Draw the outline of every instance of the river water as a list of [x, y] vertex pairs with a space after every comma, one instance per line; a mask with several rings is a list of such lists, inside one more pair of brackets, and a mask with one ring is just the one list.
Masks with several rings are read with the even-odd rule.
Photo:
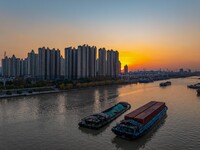
[[[191, 150], [200, 149], [200, 98], [196, 94], [196, 90], [188, 89], [186, 85], [200, 82], [197, 77], [189, 77], [191, 78], [179, 79], [171, 79], [173, 85], [163, 88], [159, 87], [160, 82], [156, 82], [147, 84], [137, 84], [114, 86], [106, 86], [76, 90], [60, 93], [44, 95], [40, 95], [27, 97], [21, 97], [5, 99], [0, 99], [0, 150], [38, 150], [42, 149], [49, 150], [116, 150], [133, 150], [137, 149], [158, 150]], [[167, 117], [165, 118], [148, 133], [144, 136], [136, 140], [129, 141], [117, 137], [111, 132], [111, 128], [118, 122], [123, 119], [124, 114], [105, 127], [97, 131], [79, 128], [78, 123], [81, 119], [91, 114], [102, 111], [112, 106], [120, 101], [128, 101], [132, 106], [131, 110], [127, 111], [125, 114], [152, 100], [165, 101], [168, 107]]]

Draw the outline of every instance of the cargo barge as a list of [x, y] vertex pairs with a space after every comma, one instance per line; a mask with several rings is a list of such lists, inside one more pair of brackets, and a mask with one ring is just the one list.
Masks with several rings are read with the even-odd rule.
[[171, 85], [171, 82], [169, 81], [165, 82], [160, 83], [161, 88], [162, 87], [169, 86]]
[[83, 119], [79, 122], [79, 126], [82, 127], [90, 128], [91, 129], [98, 129], [109, 123], [118, 117], [131, 108], [131, 105], [129, 103], [125, 102], [119, 102], [119, 103], [111, 107], [100, 113], [91, 115]]
[[199, 83], [192, 85], [188, 85], [188, 88], [196, 89], [200, 89], [200, 83]]
[[153, 80], [148, 78], [141, 78], [141, 80], [140, 78], [138, 82], [141, 83], [149, 83], [153, 82]]
[[112, 130], [117, 136], [124, 138], [130, 139], [134, 139], [139, 137], [145, 134], [149, 129], [163, 118], [166, 116], [167, 109], [168, 109], [164, 102], [160, 102], [152, 101], [148, 103], [137, 109], [126, 115], [125, 114], [124, 120], [123, 120], [118, 124], [114, 127], [113, 126]]

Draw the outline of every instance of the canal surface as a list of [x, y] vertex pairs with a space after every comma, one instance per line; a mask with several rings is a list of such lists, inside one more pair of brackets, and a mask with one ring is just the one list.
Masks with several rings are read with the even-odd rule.
[[[186, 85], [200, 82], [197, 77], [190, 77], [192, 78], [180, 79], [171, 79], [173, 85], [163, 88], [159, 87], [160, 82], [156, 82], [147, 84], [137, 84], [118, 86], [113, 86], [99, 87], [77, 90], [70, 91], [62, 93], [25, 97], [21, 97], [5, 99], [0, 99], [0, 150], [40, 150], [44, 149], [49, 150], [119, 150], [133, 150], [137, 149], [154, 150], [193, 150], [200, 148], [200, 97], [197, 97], [196, 90], [188, 89]], [[79, 128], [78, 123], [81, 119], [91, 114], [102, 111], [112, 106], [120, 101], [128, 101], [132, 106], [131, 110], [127, 111], [125, 114], [152, 100], [165, 101], [169, 109], [167, 113], [167, 117], [164, 119], [147, 134], [137, 140], [129, 141], [118, 138], [111, 132], [111, 128], [116, 125], [116, 123], [123, 119], [124, 114], [102, 129], [95, 131]]]

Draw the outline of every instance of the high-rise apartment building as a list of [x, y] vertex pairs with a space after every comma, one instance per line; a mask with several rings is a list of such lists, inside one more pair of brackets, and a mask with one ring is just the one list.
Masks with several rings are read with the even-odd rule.
[[73, 61], [73, 51], [72, 47], [67, 47], [69, 48], [65, 48], [65, 78], [69, 80], [72, 79], [73, 67], [72, 69]]
[[47, 79], [47, 80], [51, 79], [55, 79], [60, 78], [60, 50], [58, 50], [46, 48], [42, 47], [44, 48], [40, 48], [38, 49], [39, 61], [39, 78], [42, 79]]
[[91, 47], [87, 45], [82, 45], [84, 46], [78, 46], [78, 48], [76, 49], [71, 47], [65, 48], [65, 78], [68, 79], [75, 79], [88, 78], [92, 78], [96, 77], [96, 47]]
[[119, 59], [119, 55], [118, 51], [108, 50], [107, 53], [107, 76], [113, 77], [117, 77], [118, 76], [120, 71], [118, 70], [120, 70], [119, 66], [120, 68]]
[[2, 58], [2, 76], [7, 77], [9, 76], [9, 67], [8, 69], [9, 64], [9, 60], [7, 56], [5, 56], [3, 60]]
[[37, 78], [39, 74], [39, 66], [38, 68], [39, 64], [39, 58], [38, 54], [35, 53], [33, 49], [29, 54], [28, 52], [28, 58], [27, 56], [28, 64], [28, 76], [32, 78]]
[[89, 77], [91, 78], [95, 78], [96, 76], [97, 69], [96, 66], [97, 52], [96, 54], [97, 48], [93, 46], [94, 47], [88, 47], [89, 51], [88, 56], [89, 54], [89, 60], [87, 61], [89, 64], [89, 68], [88, 66], [87, 70], [89, 73]]
[[78, 65], [77, 60], [77, 49], [73, 48], [72, 55], [73, 59], [72, 60], [72, 79], [77, 79], [77, 63]]
[[60, 73], [60, 77], [63, 79], [65, 76], [65, 60], [62, 55], [60, 59], [61, 68]]
[[39, 48], [38, 51], [39, 63], [39, 67], [38, 65], [39, 69], [39, 74], [38, 75], [40, 79], [45, 79], [46, 66], [45, 68], [46, 63], [45, 63], [47, 60], [46, 54], [44, 53], [46, 53], [46, 49], [43, 47], [44, 48]]
[[26, 61], [19, 58], [16, 58], [14, 54], [13, 56], [9, 58], [10, 57], [5, 56], [4, 60], [3, 58], [2, 61], [2, 75], [5, 77], [22, 77], [26, 76], [28, 72], [26, 72], [27, 70], [27, 66], [25, 66], [26, 68], [24, 69], [24, 62]]
[[118, 51], [108, 50], [107, 52], [105, 48], [100, 48], [98, 51], [98, 60], [97, 57], [97, 49], [95, 46], [81, 45], [77, 49], [71, 47], [65, 48], [65, 59], [61, 57], [60, 50], [46, 48], [44, 47], [38, 49], [38, 54], [36, 54], [33, 49], [30, 53], [29, 51], [27, 58], [23, 59], [16, 58], [14, 55], [9, 58], [6, 55], [2, 61], [2, 72], [3, 76], [8, 77], [27, 77], [35, 79], [46, 80], [50, 80], [59, 79], [60, 77], [71, 80], [77, 79], [88, 78], [95, 78], [96, 76], [103, 77], [107, 76], [110, 77], [117, 77], [120, 72], [120, 68], [119, 55]]
[[105, 76], [106, 76], [107, 71], [107, 67], [106, 63], [107, 65], [106, 56], [106, 49], [105, 48], [101, 48], [99, 49], [98, 64], [99, 64], [98, 67], [98, 76], [102, 77]]

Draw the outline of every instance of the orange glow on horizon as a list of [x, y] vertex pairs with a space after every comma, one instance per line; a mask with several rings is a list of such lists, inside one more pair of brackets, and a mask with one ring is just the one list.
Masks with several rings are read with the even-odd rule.
[[[178, 3], [168, 2], [169, 6], [162, 3], [156, 3], [151, 5], [142, 1], [134, 2], [129, 2], [111, 3], [107, 5], [99, 1], [102, 4], [92, 3], [78, 3], [74, 1], [70, 1], [54, 2], [46, 4], [45, 2], [37, 1], [33, 1], [34, 5], [30, 5], [29, 1], [28, 3], [20, 3], [20, 6], [17, 1], [5, 1], [1, 3], [1, 20], [0, 27], [1, 31], [0, 38], [0, 59], [2, 59], [5, 51], [10, 58], [14, 53], [17, 58], [26, 58], [28, 53], [33, 49], [37, 54], [39, 47], [59, 48], [63, 57], [64, 55], [64, 48], [72, 46], [73, 47], [85, 44], [99, 48], [105, 47], [108, 51], [109, 49], [118, 50], [122, 68], [127, 64], [130, 70], [154, 69], [165, 68], [170, 69], [189, 68], [195, 70], [200, 70], [200, 32], [199, 28], [200, 22], [200, 11], [199, 7], [200, 2], [184, 2]], [[92, 11], [100, 7], [103, 13], [96, 11]], [[77, 9], [83, 5], [88, 9]], [[59, 11], [53, 11], [47, 8], [54, 8]], [[36, 6], [44, 6], [40, 4], [45, 4], [46, 8]], [[68, 4], [73, 3], [73, 5]]]

